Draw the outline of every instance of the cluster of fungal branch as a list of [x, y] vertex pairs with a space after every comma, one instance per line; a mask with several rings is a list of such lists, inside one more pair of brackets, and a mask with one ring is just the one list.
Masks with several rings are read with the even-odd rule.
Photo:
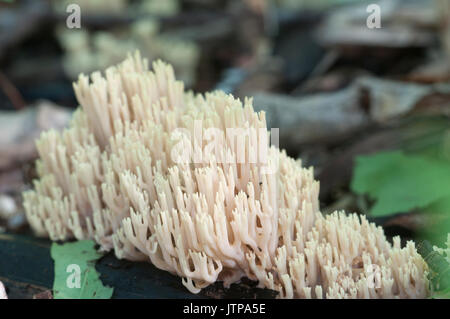
[[[157, 267], [182, 277], [183, 284], [194, 293], [217, 281], [223, 281], [226, 287], [245, 276], [258, 282], [259, 286], [277, 290], [281, 298], [420, 298], [428, 295], [427, 266], [411, 241], [402, 249], [398, 237], [392, 244], [387, 241], [382, 230], [362, 217], [337, 212], [324, 217], [319, 211], [319, 183], [314, 180], [312, 168], [303, 168], [300, 160], [294, 160], [268, 142], [265, 114], [254, 112], [251, 99], [241, 101], [220, 91], [202, 95], [184, 91], [184, 83], [176, 81], [172, 67], [160, 61], [153, 63], [153, 71], [149, 71], [148, 62], [137, 53], [116, 66], [108, 68], [103, 76], [99, 71], [88, 77], [81, 74], [73, 89], [81, 106], [75, 113], [70, 127], [61, 133], [50, 131], [42, 134], [37, 144], [40, 158], [37, 162], [38, 176], [34, 189], [24, 193], [24, 204], [28, 220], [37, 235], [57, 240], [92, 238], [105, 250], [113, 250], [118, 258], [149, 261]], [[262, 149], [267, 156], [265, 161], [250, 159]], [[246, 133], [230, 138], [226, 133], [229, 128]], [[204, 135], [197, 135], [199, 122]]]

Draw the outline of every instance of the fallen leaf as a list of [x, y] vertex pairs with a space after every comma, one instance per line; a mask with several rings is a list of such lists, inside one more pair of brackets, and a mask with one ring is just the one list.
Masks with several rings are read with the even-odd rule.
[[101, 281], [98, 273], [95, 268], [95, 262], [103, 256], [95, 248], [95, 242], [90, 240], [77, 241], [77, 242], [60, 245], [53, 243], [51, 249], [51, 255], [55, 262], [55, 275], [53, 289], [54, 299], [110, 299], [113, 293], [113, 288], [104, 286]]
[[367, 194], [376, 201], [369, 213], [374, 217], [388, 216], [396, 213], [407, 212], [413, 209], [424, 208], [450, 195], [450, 166], [448, 162], [435, 159], [428, 157], [416, 155], [406, 155], [400, 151], [393, 152], [384, 152], [369, 156], [361, 156], [356, 159], [356, 165], [353, 178], [351, 185], [352, 190], [359, 194]]

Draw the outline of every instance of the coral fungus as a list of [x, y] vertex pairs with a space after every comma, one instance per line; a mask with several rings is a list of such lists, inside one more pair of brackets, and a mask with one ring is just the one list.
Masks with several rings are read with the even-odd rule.
[[[48, 236], [53, 240], [94, 238], [104, 250], [114, 249], [116, 257], [132, 260], [148, 260], [157, 267], [182, 277], [184, 285], [194, 294], [218, 280], [227, 286], [245, 276], [258, 282], [259, 286], [277, 290], [281, 298], [420, 298], [428, 295], [427, 266], [411, 241], [402, 249], [399, 237], [389, 244], [382, 230], [362, 217], [336, 212], [325, 217], [319, 211], [319, 183], [314, 180], [312, 168], [307, 169], [274, 146], [269, 146], [265, 115], [254, 111], [251, 98], [241, 101], [222, 92], [199, 94], [184, 91], [183, 83], [175, 80], [173, 68], [160, 61], [153, 63], [153, 71], [148, 71], [148, 62], [136, 53], [117, 66], [108, 68], [103, 77], [98, 71], [89, 77], [81, 75], [73, 87], [81, 107], [75, 113], [70, 127], [60, 134], [54, 131], [44, 132], [37, 143], [40, 159], [37, 163], [39, 179], [35, 181], [35, 189], [24, 193], [24, 203], [28, 220], [37, 235]], [[200, 121], [203, 133], [202, 138], [215, 143], [201, 143], [196, 127]], [[239, 133], [229, 137], [228, 129], [237, 129]]]

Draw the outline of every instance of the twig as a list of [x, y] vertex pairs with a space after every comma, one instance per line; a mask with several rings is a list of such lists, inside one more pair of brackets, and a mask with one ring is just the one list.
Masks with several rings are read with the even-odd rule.
[[0, 88], [5, 94], [11, 102], [15, 109], [19, 110], [24, 108], [25, 106], [25, 102], [22, 96], [16, 87], [9, 80], [1, 71], [0, 74]]
[[319, 77], [326, 73], [334, 64], [338, 59], [340, 55], [338, 50], [334, 49], [327, 53], [322, 59], [315, 67], [307, 80], [295, 88], [291, 93], [293, 95], [297, 94], [304, 93], [315, 84], [316, 84], [319, 79]]

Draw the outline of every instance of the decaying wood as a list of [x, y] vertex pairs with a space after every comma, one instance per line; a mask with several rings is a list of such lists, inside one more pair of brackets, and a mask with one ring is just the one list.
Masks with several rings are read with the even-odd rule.
[[382, 13], [382, 27], [378, 29], [372, 29], [367, 27], [366, 22], [369, 15], [367, 11], [368, 3], [356, 4], [338, 9], [333, 11], [318, 29], [316, 35], [319, 42], [326, 46], [372, 46], [392, 48], [417, 47], [423, 47], [430, 46], [436, 38], [430, 27], [436, 28], [439, 21], [437, 17], [438, 12], [435, 7], [435, 0], [426, 0], [416, 1], [412, 4], [408, 3], [410, 1], [388, 0], [379, 3]]
[[370, 77], [361, 77], [355, 83], [355, 85], [366, 91], [369, 97], [369, 112], [372, 120], [381, 123], [408, 113], [425, 97], [436, 92], [450, 93], [450, 89], [445, 87], [421, 85], [381, 79]]
[[360, 106], [359, 102], [360, 98], [360, 93], [358, 87], [352, 86], [335, 93], [330, 93], [313, 95], [300, 98], [294, 98], [282, 95], [259, 93], [254, 94], [254, 106], [258, 111], [263, 110], [267, 113], [268, 128], [279, 128], [280, 140], [281, 146], [285, 148], [296, 148], [300, 145], [312, 143], [320, 143], [326, 140], [334, 140], [369, 124], [369, 117]]
[[8, 297], [11, 299], [34, 299], [33, 296], [41, 294], [49, 290], [44, 287], [14, 280], [8, 279], [9, 278], [0, 277], [0, 278], [4, 283], [8, 290]]
[[[96, 268], [101, 275], [101, 279], [104, 284], [114, 287], [113, 298], [137, 298], [141, 299], [152, 298], [181, 298], [185, 299], [208, 298], [272, 298], [276, 295], [271, 290], [255, 288], [255, 283], [245, 280], [243, 285], [234, 284], [228, 289], [224, 289], [220, 282], [207, 288], [198, 295], [189, 293], [182, 284], [179, 277], [158, 269], [149, 263], [145, 262], [133, 262], [117, 259], [110, 253], [97, 262]], [[2, 254], [2, 259], [8, 260], [8, 263], [0, 263], [0, 281], [4, 282], [10, 298], [35, 298], [39, 295], [46, 294], [52, 289], [54, 274], [54, 265], [50, 255], [51, 242], [49, 240], [20, 235], [0, 234], [0, 250]]]
[[319, 144], [325, 145], [335, 144], [346, 139], [353, 133], [376, 124], [384, 123], [408, 114], [417, 108], [424, 109], [433, 107], [446, 106], [450, 103], [450, 85], [422, 85], [363, 76], [358, 78], [347, 88], [331, 93], [319, 93], [297, 98], [284, 95], [265, 93], [254, 93], [254, 105], [257, 110], [263, 110], [267, 113], [268, 127], [273, 128], [279, 128], [280, 143], [283, 148], [298, 149], [304, 145]]

